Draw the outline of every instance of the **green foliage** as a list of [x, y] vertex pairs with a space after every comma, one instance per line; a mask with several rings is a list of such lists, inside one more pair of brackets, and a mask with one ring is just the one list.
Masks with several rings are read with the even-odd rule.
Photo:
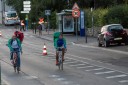
[[90, 9], [88, 9], [84, 12], [86, 12], [85, 19], [86, 22], [86, 26], [90, 28], [91, 26], [92, 28], [92, 16], [93, 18], [93, 25], [96, 26], [103, 26], [105, 23], [104, 17], [105, 15], [108, 11], [107, 9], [103, 9], [99, 8], [100, 9], [93, 10], [92, 13]]
[[122, 24], [125, 28], [128, 28], [128, 21], [127, 23], [128, 17], [128, 5], [118, 5], [120, 6], [116, 6], [109, 9], [107, 14], [106, 14], [104, 19], [106, 20], [106, 23], [118, 23]]
[[94, 10], [93, 14], [94, 20], [94, 26], [101, 26], [105, 24], [105, 20], [103, 19], [105, 14], [107, 13], [107, 9], [103, 9], [99, 8], [100, 9]]
[[91, 26], [92, 28], [92, 14], [94, 18], [94, 26], [98, 26], [98, 27], [102, 26], [106, 24], [110, 24], [117, 23], [121, 24], [126, 28], [128, 28], [128, 20], [127, 22], [128, 18], [128, 5], [118, 5], [113, 7], [112, 7], [108, 9], [109, 8], [104, 9], [98, 8], [100, 9], [93, 10], [93, 11], [92, 13], [90, 9], [86, 9], [86, 19], [85, 17], [86, 22], [86, 26], [90, 28]]
[[23, 0], [6, 0], [6, 4], [13, 7], [17, 12], [20, 17], [20, 11], [24, 10], [23, 9]]
[[52, 29], [56, 29], [56, 11], [54, 11], [51, 16], [50, 20], [51, 22], [50, 21], [51, 27]]
[[85, 12], [85, 21], [86, 27], [90, 28], [92, 26], [91, 19], [91, 13], [89, 9], [86, 9]]
[[[73, 4], [76, 2], [77, 2], [78, 6], [83, 9], [88, 8], [90, 8], [88, 9], [85, 10], [85, 22], [87, 27], [91, 27], [92, 25], [92, 21], [91, 19], [93, 14], [94, 20], [94, 26], [101, 26], [105, 24], [114, 23], [121, 23], [124, 27], [128, 27], [128, 21], [127, 23], [128, 17], [128, 0], [69, 0], [69, 3], [67, 2], [68, 0], [30, 0], [31, 2], [31, 10], [29, 14], [29, 23], [36, 22], [36, 23], [38, 22], [40, 17], [44, 17], [46, 22], [46, 16], [44, 15], [44, 11], [49, 9], [50, 11], [51, 9], [50, 23], [52, 28], [56, 28], [55, 23], [56, 25], [56, 12], [60, 12], [61, 10], [69, 8], [70, 9], [72, 9]], [[23, 11], [23, 1], [25, 0], [6, 0], [6, 2], [8, 5], [13, 7], [18, 13], [21, 19], [25, 19], [25, 14], [21, 14], [20, 11]], [[92, 7], [96, 8], [95, 9], [92, 13], [90, 9], [91, 7]], [[115, 6], [118, 5], [119, 5], [120, 4], [127, 4], [125, 5]]]

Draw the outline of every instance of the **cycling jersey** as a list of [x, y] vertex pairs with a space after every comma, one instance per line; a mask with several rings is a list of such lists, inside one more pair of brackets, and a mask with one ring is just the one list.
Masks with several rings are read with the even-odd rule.
[[65, 44], [64, 43], [63, 39], [58, 39], [57, 42], [57, 47], [61, 47]]

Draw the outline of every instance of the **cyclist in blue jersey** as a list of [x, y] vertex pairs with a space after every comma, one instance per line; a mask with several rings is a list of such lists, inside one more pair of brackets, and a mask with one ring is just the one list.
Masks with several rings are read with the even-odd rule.
[[66, 40], [67, 39], [63, 38], [63, 34], [59, 32], [54, 35], [58, 35], [59, 36], [55, 38], [54, 41], [54, 46], [56, 50], [56, 65], [58, 65], [58, 55], [57, 48], [60, 47], [62, 48], [62, 58], [64, 62], [64, 54], [67, 50], [66, 44]]

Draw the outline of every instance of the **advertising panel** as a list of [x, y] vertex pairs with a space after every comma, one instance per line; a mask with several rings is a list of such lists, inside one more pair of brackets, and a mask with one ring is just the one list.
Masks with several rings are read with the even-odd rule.
[[63, 32], [74, 32], [74, 18], [72, 16], [66, 15], [64, 16], [63, 17]]

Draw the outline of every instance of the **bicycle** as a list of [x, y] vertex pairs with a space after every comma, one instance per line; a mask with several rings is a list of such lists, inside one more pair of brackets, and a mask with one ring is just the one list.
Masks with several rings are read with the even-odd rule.
[[13, 52], [13, 61], [12, 62], [14, 69], [15, 73], [17, 70], [18, 75], [20, 70], [21, 69], [17, 66], [18, 60], [17, 53], [15, 52]]
[[58, 55], [58, 65], [59, 71], [60, 69], [63, 70], [63, 65], [62, 52], [62, 47], [58, 47], [57, 49]]

